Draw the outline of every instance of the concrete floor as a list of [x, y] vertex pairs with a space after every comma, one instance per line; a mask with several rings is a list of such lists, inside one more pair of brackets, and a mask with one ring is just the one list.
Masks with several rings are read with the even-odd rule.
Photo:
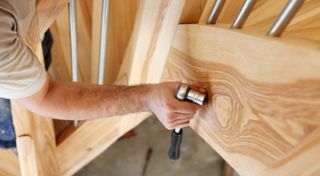
[[156, 118], [149, 118], [135, 129], [136, 134], [133, 138], [119, 140], [93, 161], [86, 166], [75, 175], [78, 176], [218, 176], [222, 175], [223, 161], [220, 156], [191, 129], [189, 128], [184, 129], [184, 136], [181, 151], [181, 155], [180, 159], [176, 161], [172, 161], [168, 159], [167, 155], [170, 137], [170, 132], [163, 128]]

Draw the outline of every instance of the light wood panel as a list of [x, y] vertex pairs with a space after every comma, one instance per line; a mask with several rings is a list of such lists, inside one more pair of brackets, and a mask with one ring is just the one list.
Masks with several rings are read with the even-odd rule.
[[18, 159], [13, 150], [5, 149], [0, 149], [0, 175], [5, 176], [18, 176], [20, 175], [20, 171]]
[[210, 97], [210, 103], [200, 110], [190, 126], [202, 137], [241, 175], [262, 175], [270, 172], [270, 175], [302, 175], [319, 174], [320, 165], [312, 158], [308, 159], [312, 154], [317, 156], [320, 119], [320, 49], [320, 44], [304, 40], [280, 40], [262, 36], [258, 37], [212, 26], [194, 25], [181, 25], [178, 29], [170, 54], [163, 80], [176, 80], [202, 84], [208, 88]]
[[[167, 55], [176, 30], [177, 25], [180, 18], [185, 1], [167, 0], [143, 0], [139, 2], [139, 7], [132, 35], [120, 70], [116, 84], [130, 85], [149, 82], [159, 82], [162, 74], [162, 70], [166, 62]], [[72, 175], [83, 166], [94, 158], [112, 144], [115, 140], [134, 127], [143, 121], [146, 117], [150, 116], [150, 113], [138, 113], [136, 114], [131, 114], [120, 117], [115, 117], [86, 122], [60, 144], [58, 148], [59, 158], [63, 175]]]

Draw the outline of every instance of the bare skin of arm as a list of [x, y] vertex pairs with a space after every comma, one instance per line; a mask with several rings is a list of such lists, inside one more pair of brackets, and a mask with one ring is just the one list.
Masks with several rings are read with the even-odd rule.
[[199, 107], [194, 104], [180, 101], [174, 98], [179, 83], [175, 82], [156, 84], [151, 84], [132, 86], [101, 86], [92, 84], [60, 82], [52, 80], [48, 76], [45, 84], [41, 90], [32, 96], [17, 100], [20, 103], [28, 109], [38, 114], [56, 119], [75, 120], [88, 120], [111, 116], [128, 114], [129, 113], [150, 111], [154, 113], [161, 122], [167, 129], [182, 128], [187, 126]]

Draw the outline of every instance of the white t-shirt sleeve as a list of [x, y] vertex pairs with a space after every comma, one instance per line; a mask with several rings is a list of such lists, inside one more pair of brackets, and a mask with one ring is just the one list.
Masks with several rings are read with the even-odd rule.
[[43, 87], [46, 79], [46, 72], [43, 66], [39, 62], [37, 58], [24, 43], [18, 35], [16, 29], [16, 23], [13, 17], [9, 14], [0, 10], [0, 97], [4, 98], [13, 99], [17, 99], [27, 97], [33, 95]]

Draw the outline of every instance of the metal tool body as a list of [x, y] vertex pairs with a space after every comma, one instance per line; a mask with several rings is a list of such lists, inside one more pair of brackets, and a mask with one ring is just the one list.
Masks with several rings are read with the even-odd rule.
[[[195, 103], [201, 106], [205, 104], [208, 100], [208, 97], [206, 93], [199, 92], [191, 89], [190, 88], [187, 84], [182, 84], [184, 83], [180, 84], [176, 92], [176, 98], [179, 100], [183, 101], [187, 101]], [[180, 148], [182, 140], [183, 134], [183, 130], [179, 128], [177, 128], [173, 130], [171, 134], [171, 142], [169, 150], [168, 155], [170, 159], [175, 160], [179, 159], [180, 155]]]

